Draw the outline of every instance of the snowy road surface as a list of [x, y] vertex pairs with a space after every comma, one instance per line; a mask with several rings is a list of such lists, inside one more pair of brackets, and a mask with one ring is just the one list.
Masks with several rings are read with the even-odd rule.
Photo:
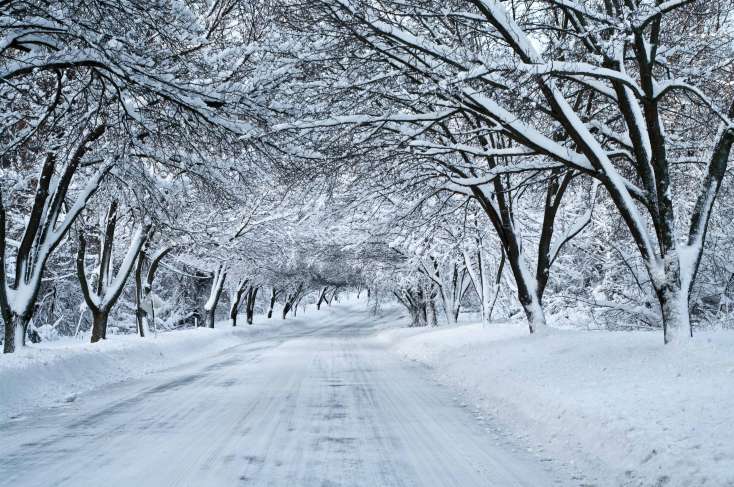
[[368, 337], [373, 331], [365, 317], [337, 307], [321, 315], [319, 324], [285, 336], [244, 343], [201, 362], [88, 393], [65, 405], [33, 412], [0, 425], [0, 485], [18, 487], [85, 486], [189, 486], [193, 487], [258, 486], [535, 486], [551, 485], [555, 479], [534, 458], [523, 452], [514, 452], [497, 442], [447, 390], [429, 381], [425, 370], [397, 358]]

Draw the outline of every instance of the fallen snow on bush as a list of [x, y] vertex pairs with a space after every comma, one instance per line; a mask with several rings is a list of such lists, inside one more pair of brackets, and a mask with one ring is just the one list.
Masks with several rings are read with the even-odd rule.
[[377, 337], [406, 357], [432, 367], [439, 381], [457, 388], [479, 410], [489, 413], [534, 450], [540, 459], [557, 461], [569, 468], [584, 473], [581, 484], [603, 485], [734, 486], [734, 333], [720, 332], [701, 333], [688, 343], [675, 347], [663, 346], [661, 333], [627, 332], [549, 331], [541, 336], [528, 336], [525, 324], [503, 324], [490, 327], [469, 325], [447, 328], [387, 330]]

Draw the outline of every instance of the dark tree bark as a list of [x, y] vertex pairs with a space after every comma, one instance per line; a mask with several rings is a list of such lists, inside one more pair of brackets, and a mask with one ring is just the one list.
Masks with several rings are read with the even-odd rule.
[[[549, 255], [556, 215], [563, 196], [573, 175], [572, 170], [566, 170], [560, 183], [560, 171], [554, 173], [547, 184], [546, 196], [539, 249], [539, 258], [536, 266], [535, 279], [531, 279], [532, 273], [523, 250], [521, 239], [515, 230], [513, 208], [511, 203], [512, 193], [511, 186], [505, 183], [502, 176], [495, 177], [491, 183], [494, 187], [490, 197], [481, 186], [471, 186], [470, 190], [488, 217], [501, 242], [511, 271], [516, 283], [518, 298], [527, 318], [530, 333], [534, 333], [538, 327], [545, 327], [545, 318], [542, 306], [542, 297], [546, 286], [553, 257]], [[499, 138], [491, 137], [481, 137], [482, 144], [489, 148], [503, 148], [503, 143]], [[489, 168], [495, 168], [497, 164], [493, 157], [487, 157]]]
[[269, 306], [267, 316], [268, 320], [272, 318], [273, 311], [275, 303], [276, 303], [277, 297], [280, 293], [275, 287], [271, 287], [271, 294]]
[[106, 218], [104, 235], [100, 247], [98, 281], [94, 289], [90, 286], [86, 276], [85, 258], [86, 254], [86, 239], [82, 233], [79, 237], [79, 246], [76, 263], [78, 276], [84, 299], [93, 316], [93, 323], [91, 341], [93, 343], [106, 338], [107, 325], [109, 314], [119, 298], [146, 241], [150, 231], [150, 225], [139, 228], [131, 240], [127, 253], [116, 274], [113, 270], [112, 254], [117, 222], [117, 201], [110, 205]]
[[287, 315], [291, 309], [292, 305], [291, 305], [290, 301], [286, 301], [286, 302], [282, 311], [282, 319], [285, 320], [287, 316]]
[[140, 337], [145, 337], [146, 335], [144, 322], [146, 313], [143, 307], [143, 280], [142, 276], [144, 263], [146, 259], [146, 253], [145, 248], [142, 248], [139, 257], [137, 261], [134, 274], [135, 290], [136, 322], [138, 333]]
[[93, 319], [91, 341], [93, 343], [106, 339], [107, 323], [108, 323], [109, 311], [105, 310], [98, 310], [92, 312]]
[[323, 287], [320, 293], [316, 303], [317, 310], [320, 310], [320, 307], [323, 302], [327, 302], [329, 305], [329, 301], [326, 297], [328, 289], [329, 289], [328, 286], [324, 286], [326, 287]]
[[282, 319], [286, 319], [288, 314], [300, 300], [302, 296], [304, 289], [304, 283], [299, 283], [295, 290], [291, 293], [287, 294], [282, 314]]
[[[99, 139], [106, 132], [106, 125], [102, 124], [84, 134], [69, 154], [66, 165], [56, 173], [58, 156], [57, 152], [48, 152], [38, 179], [34, 200], [17, 250], [12, 283], [6, 272], [5, 252], [8, 244], [5, 233], [5, 211], [0, 193], [0, 250], [0, 310], [5, 326], [3, 352], [13, 353], [17, 346], [24, 346], [27, 328], [35, 310], [43, 276], [49, 258], [63, 239], [91, 196], [95, 193], [111, 166], [104, 166], [84, 185], [75, 205], [68, 206], [68, 193], [72, 180], [91, 144]], [[8, 299], [7, 288], [16, 292], [12, 302]]]
[[237, 327], [237, 320], [240, 303], [241, 303], [243, 294], [244, 294], [247, 287], [248, 280], [243, 278], [238, 284], [234, 294], [232, 295], [229, 314], [231, 322], [233, 327]]
[[252, 325], [253, 323], [255, 307], [256, 302], [256, 298], [259, 288], [258, 287], [251, 286], [247, 294], [246, 309], [246, 317], [248, 325]]

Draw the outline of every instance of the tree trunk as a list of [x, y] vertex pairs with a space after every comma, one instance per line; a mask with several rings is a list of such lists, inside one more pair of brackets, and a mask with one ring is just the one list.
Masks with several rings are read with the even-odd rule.
[[326, 299], [326, 294], [328, 290], [328, 287], [324, 287], [321, 291], [319, 295], [318, 299], [316, 303], [317, 310], [320, 310], [320, 305], [325, 301], [329, 302]]
[[418, 312], [417, 308], [410, 306], [412, 307], [408, 307], [408, 309], [411, 319], [411, 323], [410, 321], [409, 327], [415, 327], [419, 326]]
[[92, 330], [91, 343], [95, 343], [102, 339], [106, 339], [106, 332], [108, 320], [109, 312], [107, 311], [96, 311], [92, 313], [93, 315], [93, 323]]
[[510, 246], [508, 254], [508, 260], [516, 282], [518, 299], [525, 313], [528, 323], [530, 334], [534, 333], [547, 325], [540, 298], [537, 293], [536, 282], [532, 275], [521, 251], [514, 246]]
[[212, 285], [209, 298], [204, 307], [206, 314], [206, 323], [209, 328], [214, 328], [216, 311], [219, 299], [220, 299], [227, 273], [224, 265], [221, 263], [212, 276]]
[[[85, 206], [89, 198], [96, 192], [103, 177], [108, 173], [112, 166], [105, 165], [83, 184], [80, 198], [74, 202], [67, 199], [67, 192], [82, 159], [92, 144], [104, 134], [107, 125], [101, 125], [86, 133], [71, 152], [64, 167], [59, 173], [59, 178], [56, 183], [52, 184], [57, 158], [56, 152], [49, 152], [38, 179], [33, 203], [27, 216], [24, 233], [18, 245], [15, 257], [15, 269], [12, 287], [15, 291], [15, 300], [20, 292], [26, 302], [21, 306], [25, 310], [20, 317], [12, 312], [6, 291], [10, 285], [6, 270], [5, 252], [7, 244], [5, 232], [5, 209], [0, 200], [0, 305], [6, 329], [5, 334], [4, 352], [13, 353], [17, 346], [25, 345], [25, 333], [33, 313], [48, 259], [60, 243], [67, 235], [72, 224]], [[62, 214], [64, 220], [58, 221]]]
[[5, 320], [4, 335], [4, 353], [11, 353], [15, 352], [17, 348], [25, 346], [26, 335], [30, 317], [24, 317], [13, 313], [10, 320]]
[[691, 331], [687, 289], [686, 291], [681, 284], [680, 273], [680, 269], [677, 258], [667, 260], [671, 263], [665, 266], [665, 279], [660, 285], [655, 288], [657, 298], [660, 306], [663, 323], [664, 339], [665, 344], [671, 343], [686, 337], [691, 336]]
[[254, 313], [256, 301], [256, 297], [259, 289], [258, 287], [251, 287], [250, 290], [246, 304], [246, 317], [248, 326], [253, 324]]
[[546, 323], [543, 308], [535, 292], [529, 288], [523, 280], [518, 280], [516, 284], [518, 288], [518, 298], [528, 321], [529, 330], [531, 334], [536, 332], [545, 327]]
[[277, 297], [277, 290], [273, 287], [271, 291], [271, 295], [269, 307], [267, 315], [267, 319], [271, 319], [272, 317], [274, 307]]
[[144, 312], [142, 309], [138, 308], [136, 311], [136, 322], [138, 333], [140, 337], [144, 337], [146, 336], [146, 332], [145, 330], [146, 326], [144, 324], [145, 317], [144, 316]]
[[416, 326], [421, 327], [427, 326], [428, 322], [428, 317], [426, 297], [425, 292], [421, 289], [416, 293], [416, 297], [415, 299], [417, 307], [417, 314], [418, 322]]
[[[435, 299], [429, 296], [427, 304], [427, 324], [431, 326], [438, 326], [437, 312], [436, 308]], [[452, 314], [451, 313], [447, 313], [447, 317]]]
[[136, 321], [139, 336], [144, 338], [146, 334], [145, 332], [144, 319], [145, 312], [142, 305], [143, 295], [143, 284], [142, 271], [146, 256], [145, 248], [140, 251], [136, 265], [134, 274], [135, 288]]
[[[457, 305], [452, 298], [452, 297], [442, 291], [442, 303], [444, 310], [444, 314], [449, 325], [455, 325], [457, 321], [458, 312], [459, 310]], [[435, 303], [431, 299], [430, 304], [435, 311]]]
[[282, 317], [286, 320], [287, 313], [293, 309], [294, 317], [297, 311], [297, 307], [302, 297], [303, 287], [303, 283], [300, 283], [297, 287], [294, 292], [286, 295], [284, 307]]
[[139, 333], [142, 338], [149, 332], [151, 328], [155, 329], [155, 321], [152, 286], [157, 270], [162, 259], [173, 250], [175, 246], [164, 248], [153, 254], [144, 282], [143, 277], [143, 273], [144, 265], [147, 259], [147, 242], [140, 251], [135, 269], [136, 301], [136, 315]]
[[4, 344], [3, 353], [13, 353], [15, 350], [15, 330], [16, 324], [11, 320], [4, 320], [4, 331], [3, 346]]
[[247, 279], [240, 281], [240, 282], [235, 290], [234, 294], [231, 295], [230, 300], [230, 308], [229, 315], [232, 322], [232, 326], [235, 327], [237, 326], [237, 318], [239, 310], [240, 303], [242, 299], [243, 294], [248, 281]]
[[235, 310], [230, 316], [233, 328], [237, 326], [237, 311]]
[[215, 318], [216, 306], [215, 306], [210, 309], [206, 310], [206, 326], [213, 329], [215, 326]]

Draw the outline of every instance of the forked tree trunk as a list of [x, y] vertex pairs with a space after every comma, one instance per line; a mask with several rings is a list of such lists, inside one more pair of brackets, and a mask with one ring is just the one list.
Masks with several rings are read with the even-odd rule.
[[233, 327], [237, 327], [237, 320], [239, 308], [248, 280], [244, 279], [239, 282], [236, 289], [234, 294], [230, 297], [230, 309], [229, 314], [231, 322]]
[[282, 314], [282, 319], [286, 319], [288, 313], [292, 310], [294, 311], [294, 317], [296, 312], [295, 308], [300, 301], [303, 291], [303, 283], [300, 283], [294, 292], [286, 295], [286, 297]]
[[103, 238], [100, 244], [100, 251], [97, 283], [95, 287], [90, 286], [86, 276], [85, 258], [86, 254], [86, 240], [83, 234], [79, 234], [79, 245], [76, 263], [77, 272], [83, 296], [88, 307], [93, 315], [92, 344], [106, 337], [108, 315], [118, 300], [146, 241], [149, 235], [151, 226], [138, 227], [130, 242], [128, 250], [115, 275], [113, 267], [113, 246], [115, 237], [116, 223], [117, 203], [113, 201], [107, 214]]
[[[25, 227], [17, 246], [13, 277], [7, 275], [5, 255], [8, 244], [5, 233], [6, 214], [0, 193], [0, 309], [5, 326], [3, 353], [11, 353], [24, 344], [27, 328], [33, 314], [48, 260], [57, 247], [66, 236], [71, 226], [98, 188], [103, 178], [111, 169], [112, 165], [105, 165], [83, 184], [75, 202], [68, 200], [67, 194], [83, 158], [93, 143], [105, 133], [107, 126], [103, 124], [83, 134], [79, 141], [70, 151], [63, 167], [57, 167], [58, 153], [49, 150], [38, 178], [33, 203], [25, 218]], [[14, 291], [11, 296], [8, 290]]]
[[153, 254], [144, 280], [143, 277], [143, 269], [148, 256], [144, 246], [139, 255], [135, 271], [135, 286], [136, 316], [139, 336], [143, 337], [149, 332], [151, 328], [155, 329], [155, 320], [152, 287], [160, 261], [176, 246], [171, 246], [162, 249]]
[[[518, 299], [527, 317], [530, 334], [544, 327], [546, 322], [542, 304], [542, 297], [554, 257], [549, 252], [552, 240], [555, 221], [561, 202], [573, 175], [572, 170], [566, 170], [562, 177], [560, 171], [553, 171], [548, 181], [546, 202], [545, 202], [539, 248], [540, 257], [536, 266], [536, 272], [532, 272], [522, 246], [522, 237], [515, 229], [512, 199], [512, 192], [508, 188], [509, 184], [501, 177], [497, 177], [485, 185], [469, 186], [470, 193], [477, 201], [489, 219], [502, 244], [518, 289]], [[492, 135], [482, 136], [478, 138], [486, 149], [505, 149], [508, 143], [500, 137]], [[497, 167], [497, 162], [494, 157], [489, 156], [485, 158], [490, 169]], [[557, 250], [579, 232], [564, 238]], [[477, 119], [474, 123], [476, 129], [482, 128], [482, 122]], [[469, 162], [466, 155], [462, 154], [462, 158]], [[460, 170], [458, 175], [466, 177]]]
[[[665, 123], [664, 97], [660, 96], [654, 73], [661, 60], [656, 47], [661, 30], [660, 16], [655, 16], [649, 34], [639, 31], [630, 37], [631, 53], [636, 63], [635, 71], [639, 73], [641, 96], [635, 96], [622, 78], [610, 76], [609, 80], [616, 95], [618, 118], [624, 121], [629, 135], [630, 154], [634, 155], [636, 175], [641, 185], [639, 189], [644, 198], [633, 195], [624, 176], [618, 172], [609, 154], [583, 119], [583, 115], [558, 89], [557, 76], [536, 76], [535, 81], [546, 102], [544, 108], [589, 162], [607, 191], [637, 246], [659, 300], [666, 344], [691, 334], [688, 298], [695, 280], [707, 233], [707, 225], [727, 167], [734, 138], [734, 131], [729, 120], [734, 116], [734, 100], [730, 105], [726, 120], [719, 124], [719, 130], [691, 213], [687, 244], [678, 250], [682, 236], [677, 230], [674, 200], [674, 183], [671, 173], [672, 162], [667, 155], [671, 143]], [[506, 21], [510, 15], [498, 1], [488, 5], [475, 1], [481, 12], [524, 63], [533, 64], [540, 59], [528, 46], [529, 36], [518, 24]], [[490, 125], [495, 125], [505, 115], [490, 108], [487, 112]], [[636, 200], [643, 200], [639, 207]], [[682, 6], [688, 2], [676, 2]]]
[[431, 306], [423, 289], [419, 288], [417, 289], [403, 289], [398, 292], [393, 293], [401, 304], [406, 307], [411, 318], [410, 327], [425, 327], [433, 320], [435, 320], [435, 303], [433, 306], [433, 311], [429, 309]]
[[285, 302], [282, 312], [282, 319], [285, 320], [289, 311], [290, 311], [292, 306], [290, 302], [288, 301]]
[[320, 310], [320, 307], [323, 302], [327, 302], [328, 305], [329, 301], [326, 299], [326, 295], [328, 290], [328, 286], [324, 287], [323, 287], [320, 293], [316, 303], [317, 310]]

